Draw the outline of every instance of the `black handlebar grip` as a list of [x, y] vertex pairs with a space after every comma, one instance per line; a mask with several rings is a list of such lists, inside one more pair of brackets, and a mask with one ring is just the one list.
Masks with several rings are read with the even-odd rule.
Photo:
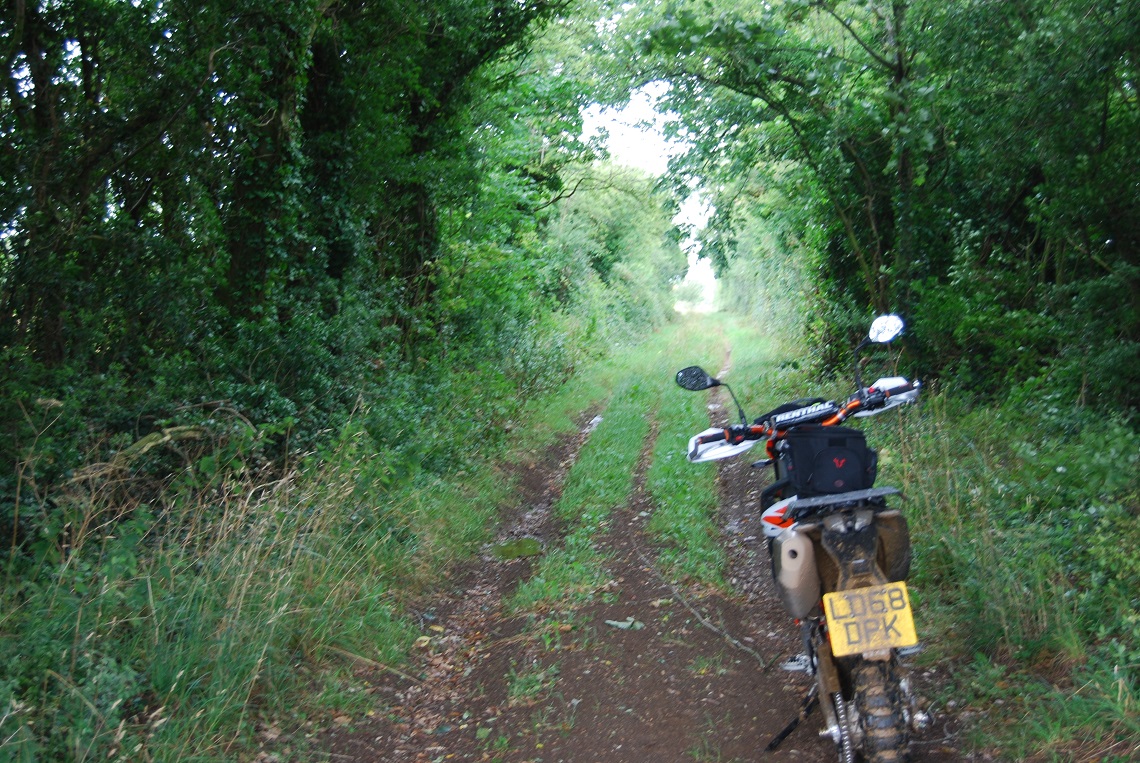
[[691, 458], [695, 458], [699, 455], [698, 451], [699, 445], [725, 440], [726, 436], [725, 430], [722, 430], [715, 433], [697, 437], [693, 449], [688, 456]]

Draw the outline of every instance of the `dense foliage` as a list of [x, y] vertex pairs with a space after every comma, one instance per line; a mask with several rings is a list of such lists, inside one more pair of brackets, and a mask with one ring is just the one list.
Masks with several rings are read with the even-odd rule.
[[[1014, 388], [999, 415], [1032, 414], [993, 458], [1017, 478], [994, 488], [996, 536], [1016, 559], [1029, 535], [1059, 561], [1040, 574], [1053, 587], [1090, 574], [1099, 593], [1082, 588], [1072, 627], [1087, 637], [1093, 612], [1135, 610], [1135, 441], [1126, 422], [1140, 406], [1140, 122], [1138, 0], [681, 2], [618, 3], [600, 0], [290, 0], [268, 7], [250, 0], [16, 0], [0, 18], [0, 459], [0, 534], [5, 550], [0, 676], [0, 745], [31, 758], [222, 757], [251, 737], [258, 697], [277, 700], [319, 654], [356, 649], [386, 661], [407, 639], [389, 587], [411, 583], [448, 552], [477, 544], [493, 506], [471, 506], [435, 477], [473, 467], [471, 455], [515, 430], [525, 400], [564, 381], [585, 359], [667, 320], [671, 287], [684, 268], [668, 197], [647, 178], [604, 164], [581, 137], [580, 108], [592, 101], [618, 102], [648, 80], [669, 81], [668, 105], [693, 150], [674, 164], [676, 189], [704, 188], [717, 208], [703, 247], [724, 278], [727, 304], [763, 325], [802, 326], [834, 368], [873, 312], [900, 311], [910, 326], [905, 362], [982, 397]], [[1096, 632], [1106, 655], [1136, 634], [1136, 622], [1115, 615]], [[1101, 417], [1072, 406], [1122, 410], [1109, 448], [1097, 448]], [[1035, 428], [1061, 431], [1079, 445], [1047, 459]], [[1043, 536], [1012, 533], [1045, 510], [1066, 517]], [[969, 567], [973, 535], [943, 549], [956, 568]], [[1039, 631], [1008, 627], [1003, 638], [1032, 653]], [[1069, 549], [1069, 528], [1105, 540]]]
[[[597, 194], [606, 181], [584, 176], [596, 152], [581, 142], [579, 108], [589, 101], [587, 81], [562, 71], [560, 50], [577, 32], [571, 21], [557, 21], [566, 0], [293, 2], [267, 12], [258, 3], [109, 2], [18, 2], [0, 23], [5, 60], [0, 129], [5, 143], [0, 191], [0, 268], [3, 460], [25, 464], [20, 478], [0, 476], [0, 514], [14, 544], [33, 532], [37, 486], [46, 489], [84, 461], [100, 461], [154, 431], [180, 426], [267, 425], [289, 432], [293, 446], [311, 447], [353, 409], [361, 393], [369, 404], [381, 397], [390, 410], [377, 432], [420, 409], [391, 401], [460, 394], [462, 370], [477, 371], [486, 386], [524, 396], [563, 378], [585, 347], [623, 326], [662, 320], [661, 302], [683, 263], [668, 230], [668, 212], [644, 181], [627, 180], [640, 219], [620, 219]], [[592, 202], [609, 218], [576, 223]], [[505, 415], [474, 415], [481, 425], [501, 425]], [[541, 27], [550, 31], [542, 47], [530, 45]], [[556, 202], [578, 190], [569, 209]], [[582, 257], [587, 239], [600, 248]]]
[[836, 363], [870, 312], [899, 311], [910, 320], [910, 355], [923, 372], [954, 376], [955, 386], [986, 394], [1044, 375], [1075, 400], [1135, 409], [1140, 403], [1140, 186], [1140, 105], [1136, 87], [1140, 7], [1134, 0], [990, 3], [972, 2], [790, 0], [723, 5], [677, 2], [653, 4], [620, 19], [625, 39], [640, 52], [638, 78], [659, 77], [674, 83], [668, 102], [696, 149], [681, 169], [708, 184], [718, 211], [706, 239], [706, 251], [732, 280], [756, 271], [757, 263], [790, 247], [809, 265], [810, 328]]
[[[593, 34], [592, 24], [566, 16], [568, 0], [301, 0], [271, 5], [243, 0], [30, 0], [11, 3], [0, 17], [0, 137], [0, 534], [4, 547], [0, 680], [0, 755], [37, 759], [217, 759], [251, 733], [250, 706], [313, 679], [294, 665], [334, 649], [391, 659], [405, 643], [389, 586], [413, 587], [423, 568], [472, 547], [486, 531], [493, 502], [469, 508], [431, 480], [465, 468], [513, 431], [525, 401], [563, 381], [580, 362], [668, 319], [672, 285], [686, 266], [670, 219], [673, 205], [647, 178], [606, 166], [597, 148], [582, 142], [580, 108], [592, 100], [590, 75], [566, 64]], [[414, 481], [428, 493], [400, 497]]]

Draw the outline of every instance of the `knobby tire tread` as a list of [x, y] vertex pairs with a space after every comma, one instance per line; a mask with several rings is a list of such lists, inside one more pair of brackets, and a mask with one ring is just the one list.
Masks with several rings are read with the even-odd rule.
[[866, 763], [906, 763], [910, 762], [909, 747], [909, 732], [906, 718], [903, 710], [904, 700], [894, 659], [887, 661], [872, 661], [860, 660], [854, 671], [855, 694], [854, 699], [863, 733], [863, 758]]

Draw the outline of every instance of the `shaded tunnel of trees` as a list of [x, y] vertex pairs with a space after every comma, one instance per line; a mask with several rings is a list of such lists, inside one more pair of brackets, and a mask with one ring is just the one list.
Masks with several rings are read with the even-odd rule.
[[[990, 686], [1017, 660], [1050, 668], [1024, 695], [1042, 697], [1084, 638], [1104, 671], [1060, 681], [1110, 693], [1080, 733], [1136, 740], [1136, 420], [1140, 397], [1140, 0], [646, 0], [3, 0], [0, 33], [0, 534], [5, 566], [0, 613], [0, 754], [22, 759], [231, 759], [273, 716], [258, 704], [314, 690], [326, 647], [346, 644], [388, 662], [415, 640], [398, 596], [480, 543], [497, 504], [471, 501], [467, 483], [524, 422], [525, 404], [673, 319], [674, 287], [686, 273], [685, 231], [672, 220], [683, 198], [698, 189], [716, 210], [698, 240], [720, 277], [720, 304], [799, 348], [818, 375], [849, 374], [850, 351], [876, 312], [900, 312], [908, 331], [893, 347], [899, 371], [950, 393], [931, 397], [966, 423], [930, 446], [948, 475], [931, 510], [984, 505], [957, 545], [936, 537], [922, 553], [930, 592], [965, 624], [948, 644], [980, 659], [960, 672]], [[582, 137], [584, 107], [620, 104], [649, 83], [663, 88], [670, 133], [689, 145], [660, 180], [610, 162], [598, 140]], [[1042, 599], [1019, 646], [998, 592]], [[1059, 612], [1081, 627], [1046, 637]], [[245, 595], [261, 585], [260, 620]], [[910, 421], [949, 419], [940, 407]], [[969, 464], [940, 454], [972, 449]]]
[[[1133, 414], [1140, 397], [1140, 112], [1136, 89], [1140, 10], [1135, 2], [834, 2], [621, 4], [564, 0], [312, 0], [266, 5], [247, 1], [10, 0], [0, 22], [4, 85], [0, 98], [0, 332], [3, 457], [19, 468], [0, 477], [0, 514], [15, 540], [35, 529], [15, 517], [21, 489], [62, 479], [70, 470], [167, 426], [199, 423], [224, 407], [252, 426], [278, 426], [304, 448], [336, 429], [363, 396], [399, 420], [477, 377], [519, 397], [557, 383], [594, 347], [669, 319], [670, 289], [686, 267], [670, 217], [678, 196], [699, 184], [717, 210], [701, 242], [722, 276], [725, 305], [763, 320], [802, 322], [826, 365], [839, 365], [870, 313], [898, 310], [910, 325], [904, 362], [919, 374], [989, 398], [1013, 387]], [[581, 138], [580, 109], [592, 102], [619, 103], [641, 84], [666, 80], [674, 130], [692, 145], [663, 184], [599, 163], [598, 148]], [[490, 426], [497, 414], [482, 412], [470, 426]], [[773, 292], [795, 307], [780, 313]]]

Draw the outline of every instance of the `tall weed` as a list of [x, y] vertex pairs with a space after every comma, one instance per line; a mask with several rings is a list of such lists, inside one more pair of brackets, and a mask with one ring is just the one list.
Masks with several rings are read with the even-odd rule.
[[[928, 394], [922, 408], [870, 423], [880, 450], [880, 481], [904, 487], [915, 547], [914, 590], [931, 616], [919, 618], [937, 657], [974, 661], [961, 674], [958, 689], [983, 704], [1019, 695], [1017, 711], [1027, 723], [1016, 729], [990, 729], [990, 735], [1018, 755], [1049, 749], [1062, 758], [1078, 749], [1106, 754], [1138, 727], [1135, 698], [1140, 682], [1140, 625], [1135, 615], [1140, 574], [1135, 558], [1140, 488], [1134, 477], [1140, 464], [1140, 435], [1120, 422], [1055, 401], [1013, 399], [1002, 406], [970, 407], [946, 394]], [[968, 686], [980, 664], [1005, 666], [998, 695], [978, 694]]]
[[[100, 503], [87, 501], [75, 524], [89, 529], [86, 537], [44, 556], [35, 568], [9, 572], [3, 595], [3, 677], [0, 681], [0, 750], [10, 757], [83, 760], [106, 759], [211, 760], [229, 757], [250, 740], [264, 717], [280, 717], [286, 707], [301, 708], [291, 721], [301, 725], [306, 704], [288, 700], [298, 691], [320, 685], [322, 671], [350, 659], [388, 664], [399, 659], [417, 633], [401, 615], [401, 598], [484, 540], [496, 501], [505, 500], [505, 488], [489, 475], [449, 486], [435, 479], [380, 492], [366, 452], [363, 431], [349, 432], [331, 458], [285, 472], [244, 470], [207, 478], [217, 460], [198, 464], [197, 477], [167, 492], [157, 508], [142, 507], [112, 525], [99, 522]], [[473, 489], [489, 502], [470, 499]]]

